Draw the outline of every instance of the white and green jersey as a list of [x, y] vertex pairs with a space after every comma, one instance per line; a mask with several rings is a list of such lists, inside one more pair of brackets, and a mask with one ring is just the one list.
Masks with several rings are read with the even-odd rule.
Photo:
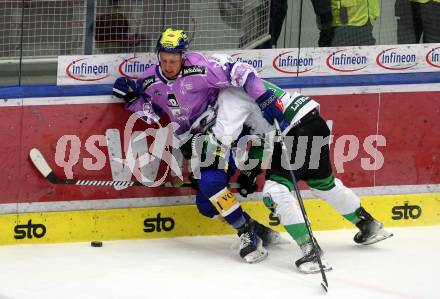
[[284, 90], [273, 84], [265, 80], [262, 81], [267, 89], [271, 89], [275, 94], [281, 101], [285, 120], [289, 122], [289, 126], [283, 130], [283, 134], [285, 134], [294, 126], [298, 123], [301, 118], [314, 109], [320, 109], [320, 104], [308, 97], [300, 94], [296, 92], [292, 95]]

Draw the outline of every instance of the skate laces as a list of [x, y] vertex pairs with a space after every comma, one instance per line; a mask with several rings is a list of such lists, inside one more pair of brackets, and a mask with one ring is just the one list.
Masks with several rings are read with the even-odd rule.
[[307, 242], [300, 247], [302, 251], [304, 256], [306, 256], [310, 255], [313, 251], [313, 246], [311, 242], [312, 241], [309, 241]]
[[316, 240], [315, 238], [315, 246], [313, 245], [312, 240], [307, 241], [307, 242], [300, 246], [301, 251], [302, 250], [304, 257], [309, 256], [322, 256], [323, 253], [322, 250]]
[[245, 233], [243, 233], [240, 237], [240, 248], [244, 248], [248, 246], [253, 243], [251, 233], [247, 232]]

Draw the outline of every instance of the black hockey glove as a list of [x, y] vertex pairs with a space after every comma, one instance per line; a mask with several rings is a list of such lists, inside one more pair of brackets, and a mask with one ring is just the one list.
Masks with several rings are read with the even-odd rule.
[[135, 81], [130, 79], [126, 77], [119, 77], [114, 83], [112, 91], [113, 95], [124, 100], [124, 101], [128, 103], [132, 103], [139, 95], [139, 93], [137, 85]]
[[241, 170], [237, 182], [240, 186], [239, 186], [238, 190], [241, 196], [245, 197], [249, 194], [254, 193], [257, 189], [258, 186], [256, 182], [256, 177], [261, 173], [261, 169], [260, 166], [257, 167], [251, 170]]

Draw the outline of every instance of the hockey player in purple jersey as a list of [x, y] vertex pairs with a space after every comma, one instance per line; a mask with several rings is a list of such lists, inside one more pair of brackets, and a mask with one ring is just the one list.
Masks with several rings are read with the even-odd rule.
[[[113, 94], [125, 100], [129, 110], [137, 113], [142, 111], [145, 120], [155, 122], [162, 114], [166, 113], [174, 125], [176, 137], [182, 140], [195, 140], [190, 137], [204, 133], [215, 123], [217, 110], [217, 99], [220, 92], [230, 87], [241, 88], [262, 107], [263, 113], [276, 114], [280, 110], [275, 107], [276, 103], [273, 91], [266, 89], [252, 67], [243, 63], [235, 63], [226, 68], [212, 61], [208, 61], [202, 54], [186, 51], [190, 43], [184, 31], [168, 28], [160, 36], [157, 43], [157, 51], [159, 64], [148, 69], [136, 82], [124, 77], [118, 78], [113, 87]], [[219, 160], [223, 158], [220, 154], [213, 165], [201, 169], [196, 198], [196, 204], [201, 214], [212, 218], [223, 219], [237, 230], [240, 240], [240, 255], [246, 262], [251, 263], [263, 260], [267, 255], [267, 250], [262, 246], [263, 242], [268, 243], [280, 237], [278, 233], [260, 224], [243, 211], [239, 203], [232, 192], [227, 188], [229, 178], [235, 171], [235, 166], [232, 159], [228, 159], [223, 168], [218, 166]], [[211, 144], [206, 146], [223, 147], [211, 132]]]

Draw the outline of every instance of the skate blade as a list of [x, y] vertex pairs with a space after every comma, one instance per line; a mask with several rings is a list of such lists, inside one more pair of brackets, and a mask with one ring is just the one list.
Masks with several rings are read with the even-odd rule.
[[375, 235], [361, 244], [364, 245], [369, 245], [380, 242], [393, 236], [393, 233], [388, 232], [384, 230], [381, 230]]
[[[298, 269], [301, 273], [308, 274], [313, 274], [318, 273], [320, 272], [320, 268], [318, 263], [316, 262], [308, 262], [301, 264], [298, 268]], [[331, 265], [325, 260], [321, 260], [323, 268], [324, 271], [327, 272], [332, 270], [333, 269]]]
[[268, 256], [268, 251], [264, 248], [262, 247], [248, 254], [244, 257], [242, 258], [244, 259], [246, 263], [257, 263], [263, 260]]

